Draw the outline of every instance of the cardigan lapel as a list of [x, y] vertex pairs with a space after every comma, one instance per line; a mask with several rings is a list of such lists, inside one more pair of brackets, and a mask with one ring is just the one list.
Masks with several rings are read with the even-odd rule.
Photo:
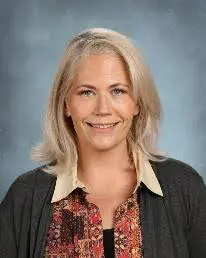
[[170, 229], [170, 224], [165, 207], [163, 198], [153, 193], [146, 188], [143, 184], [140, 190], [140, 216], [142, 229], [143, 241], [143, 257], [146, 258], [178, 258], [174, 253], [173, 241], [172, 241]]
[[36, 179], [35, 183], [38, 187], [35, 188], [33, 195], [33, 204], [32, 213], [30, 242], [30, 257], [35, 258], [39, 258], [44, 257], [44, 254], [43, 254], [46, 241], [46, 236], [50, 222], [51, 216], [51, 200], [54, 190], [56, 182], [56, 177], [48, 174], [42, 171], [40, 171], [40, 172]]
[[143, 257], [146, 258], [182, 258], [182, 253], [177, 249], [179, 248], [178, 241], [177, 233], [172, 225], [174, 218], [170, 214], [170, 207], [168, 204], [168, 195], [167, 191], [164, 191], [164, 186], [161, 184], [165, 181], [160, 180], [159, 175], [160, 165], [159, 167], [157, 162], [149, 161], [160, 184], [163, 192], [163, 198], [159, 195], [155, 194], [146, 187], [143, 182], [140, 185], [140, 217], [142, 230], [143, 240]]

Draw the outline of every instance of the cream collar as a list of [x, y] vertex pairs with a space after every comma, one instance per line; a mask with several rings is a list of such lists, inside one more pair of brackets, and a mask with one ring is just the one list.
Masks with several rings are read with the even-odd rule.
[[[77, 175], [77, 162], [70, 170], [65, 168], [58, 167], [57, 169], [58, 169], [56, 184], [54, 192], [52, 199], [52, 203], [60, 200], [64, 198], [68, 195], [75, 189], [78, 187], [83, 188], [87, 188], [78, 180]], [[143, 182], [147, 188], [157, 195], [163, 196], [162, 190], [157, 178], [154, 172], [148, 159], [146, 159], [144, 155], [140, 152], [139, 152], [137, 156], [133, 151], [133, 158], [136, 170], [136, 171], [140, 171], [137, 174], [137, 182]], [[134, 192], [138, 188], [139, 184], [135, 188]]]

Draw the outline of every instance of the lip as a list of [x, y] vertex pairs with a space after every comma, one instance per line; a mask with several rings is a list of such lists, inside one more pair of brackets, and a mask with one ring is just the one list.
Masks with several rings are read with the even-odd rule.
[[116, 122], [112, 122], [108, 123], [110, 122], [104, 123], [98, 123], [86, 122], [86, 123], [94, 125], [107, 125], [116, 124], [120, 122], [118, 121]]
[[[103, 132], [107, 133], [112, 132], [116, 127], [119, 123], [120, 122], [118, 122], [114, 123], [115, 125], [111, 127], [106, 128], [102, 128], [92, 127], [91, 124], [91, 123], [86, 123], [89, 127], [90, 128], [94, 131], [96, 132], [100, 132], [103, 133], [101, 132], [105, 133]], [[101, 125], [108, 125], [109, 123], [106, 124], [107, 123]], [[92, 124], [97, 125], [96, 123], [94, 124], [93, 122]], [[110, 124], [114, 124], [112, 123], [110, 123]]]

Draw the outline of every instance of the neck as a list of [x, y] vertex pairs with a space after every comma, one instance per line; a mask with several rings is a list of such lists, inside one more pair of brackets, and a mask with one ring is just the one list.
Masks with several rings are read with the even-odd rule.
[[84, 183], [101, 185], [105, 185], [110, 182], [116, 182], [119, 178], [121, 181], [123, 177], [128, 176], [128, 171], [134, 168], [129, 158], [129, 154], [126, 141], [107, 151], [100, 151], [88, 148], [88, 146], [84, 147], [85, 146], [80, 146], [79, 151], [78, 174], [79, 179]]

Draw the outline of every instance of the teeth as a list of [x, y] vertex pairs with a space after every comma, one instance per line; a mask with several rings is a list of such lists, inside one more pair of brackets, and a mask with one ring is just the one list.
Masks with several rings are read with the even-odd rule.
[[96, 125], [98, 124], [94, 125], [92, 123], [92, 127], [99, 128], [107, 128], [112, 127], [117, 124], [115, 124], [114, 122], [114, 124], [100, 125]]

